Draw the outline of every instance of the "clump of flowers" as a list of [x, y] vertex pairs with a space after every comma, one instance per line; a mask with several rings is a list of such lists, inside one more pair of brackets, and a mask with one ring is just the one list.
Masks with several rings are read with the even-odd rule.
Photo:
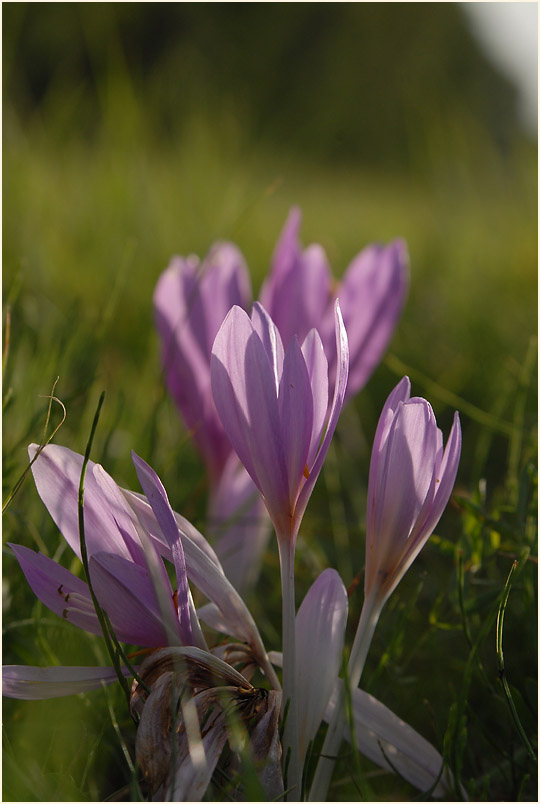
[[[62, 446], [29, 447], [35, 486], [61, 533], [86, 568], [86, 582], [51, 559], [20, 545], [10, 545], [34, 593], [53, 613], [115, 645], [113, 667], [3, 667], [3, 695], [34, 699], [73, 694], [120, 681], [137, 727], [135, 748], [138, 765], [153, 800], [202, 800], [218, 768], [229, 781], [227, 796], [243, 800], [243, 767], [253, 767], [265, 800], [326, 800], [341, 740], [349, 740], [381, 767], [400, 774], [418, 788], [443, 798], [452, 782], [438, 751], [381, 703], [359, 688], [363, 667], [382, 608], [437, 525], [452, 492], [460, 457], [461, 435], [457, 413], [446, 446], [428, 401], [410, 395], [410, 382], [405, 376], [387, 398], [375, 433], [367, 494], [364, 604], [351, 649], [346, 676], [341, 678], [348, 611], [348, 596], [338, 572], [328, 567], [314, 580], [297, 611], [295, 599], [295, 547], [303, 517], [346, 400], [362, 388], [387, 345], [403, 305], [409, 277], [404, 242], [369, 247], [354, 259], [338, 289], [332, 284], [326, 257], [318, 245], [302, 251], [298, 241], [300, 213], [293, 209], [277, 245], [271, 271], [249, 316], [251, 294], [245, 262], [233, 244], [217, 244], [205, 260], [175, 258], [158, 283], [154, 299], [167, 385], [206, 464], [210, 489], [209, 509], [225, 528], [214, 546], [172, 507], [158, 475], [140, 456], [131, 453], [143, 494], [121, 488], [102, 467]], [[253, 582], [267, 541], [268, 521], [275, 527], [281, 566], [283, 641], [267, 649], [240, 592]], [[141, 664], [134, 667], [121, 643], [143, 650]], [[328, 726], [319, 757], [310, 751], [324, 721]], [[347, 718], [345, 682], [349, 685], [352, 716]], [[84, 480], [84, 505], [79, 492]]]

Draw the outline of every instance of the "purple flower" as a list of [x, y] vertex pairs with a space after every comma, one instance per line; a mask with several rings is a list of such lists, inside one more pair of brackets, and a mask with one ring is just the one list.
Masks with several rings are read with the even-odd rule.
[[[184, 645], [207, 649], [192, 601], [187, 578], [205, 595], [239, 640], [247, 645], [255, 663], [261, 665], [275, 686], [277, 680], [269, 664], [256, 625], [242, 600], [225, 576], [217, 557], [202, 535], [185, 519], [172, 511], [165, 491], [155, 472], [140, 457], [132, 455], [146, 497], [121, 489], [99, 464], [89, 462], [85, 479], [84, 513], [86, 542], [91, 583], [98, 602], [108, 615], [115, 634], [120, 641], [150, 648]], [[12, 549], [34, 593], [47, 607], [67, 621], [91, 633], [100, 634], [101, 630], [87, 583], [51, 559], [26, 547], [11, 544]], [[78, 489], [83, 457], [66, 448], [49, 444], [31, 465], [38, 492], [69, 545], [80, 558], [78, 514]], [[4, 694], [14, 697], [50, 697], [100, 686], [102, 680], [109, 684], [115, 677], [108, 668], [42, 668], [10, 667], [4, 678]], [[173, 590], [164, 561], [172, 563], [176, 578]], [[37, 445], [29, 447], [30, 457], [35, 456]]]
[[216, 335], [226, 315], [234, 304], [246, 309], [251, 303], [251, 291], [249, 275], [242, 255], [233, 244], [222, 242], [215, 245], [201, 264], [196, 257], [174, 258], [158, 280], [154, 295], [155, 321], [162, 343], [162, 358], [167, 386], [206, 464], [210, 486], [208, 506], [208, 530], [229, 580], [241, 591], [249, 587], [255, 580], [269, 536], [268, 521], [264, 505], [252, 482], [239, 461], [224, 431], [215, 407], [211, 388], [210, 369], [211, 350]]
[[175, 257], [160, 277], [154, 293], [155, 322], [162, 341], [162, 358], [167, 386], [181, 413], [207, 466], [212, 487], [218, 483], [232, 449], [229, 441], [223, 430], [213, 402], [210, 375], [210, 356], [215, 337], [227, 313], [234, 304], [246, 308], [251, 304], [251, 291], [249, 275], [242, 255], [232, 243], [221, 242], [215, 245], [201, 264], [195, 255], [187, 258]]
[[384, 602], [397, 585], [434, 530], [446, 506], [453, 488], [459, 462], [461, 447], [461, 430], [457, 411], [446, 446], [443, 450], [443, 437], [430, 404], [424, 399], [417, 397], [410, 398], [410, 380], [405, 376], [390, 394], [383, 408], [374, 439], [368, 485], [365, 599], [375, 596], [379, 602]]
[[353, 259], [340, 283], [333, 282], [325, 253], [321, 246], [313, 244], [302, 250], [298, 235], [301, 221], [301, 214], [299, 208], [292, 208], [274, 252], [271, 271], [261, 290], [261, 301], [279, 330], [286, 348], [295, 333], [301, 342], [312, 327], [316, 327], [321, 335], [329, 364], [330, 381], [334, 381], [336, 373], [336, 352], [333, 334], [333, 299], [339, 296], [341, 309], [349, 341], [350, 365], [347, 398], [352, 397], [363, 388], [387, 348], [403, 307], [408, 287], [408, 257], [405, 243], [398, 239], [386, 246], [376, 245], [368, 246]]
[[254, 304], [251, 320], [243, 310], [236, 306], [230, 311], [216, 338], [212, 353], [212, 385], [216, 406], [225, 430], [239, 457], [262, 495], [280, 541], [294, 545], [301, 519], [326, 455], [344, 399], [348, 369], [347, 337], [337, 301], [335, 315], [335, 334], [339, 359], [339, 367], [333, 402], [324, 434], [328, 405], [328, 379], [327, 362], [319, 335], [314, 329], [308, 333], [301, 348], [297, 338], [293, 338], [285, 353], [279, 332], [261, 304]]

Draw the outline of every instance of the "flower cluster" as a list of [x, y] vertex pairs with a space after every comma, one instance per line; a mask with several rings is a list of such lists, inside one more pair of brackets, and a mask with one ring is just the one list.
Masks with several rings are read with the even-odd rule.
[[[368, 247], [353, 260], [340, 285], [333, 284], [324, 250], [315, 244], [302, 251], [298, 238], [300, 213], [293, 209], [275, 249], [271, 271], [250, 314], [251, 291], [244, 259], [233, 244], [218, 243], [205, 260], [175, 258], [157, 283], [154, 301], [167, 386], [207, 466], [214, 546], [182, 516], [173, 510], [158, 475], [139, 455], [131, 454], [143, 494], [122, 489], [102, 467], [62, 446], [29, 447], [36, 489], [61, 533], [87, 570], [86, 582], [51, 559], [22, 545], [10, 545], [35, 595], [56, 614], [90, 633], [143, 649], [144, 660], [134, 668], [123, 650], [115, 667], [3, 667], [3, 695], [31, 699], [68, 695], [132, 677], [128, 705], [137, 724], [136, 757], [153, 800], [202, 800], [218, 766], [227, 771], [231, 798], [242, 797], [242, 766], [247, 762], [255, 769], [265, 799], [325, 800], [341, 740], [350, 740], [373, 761], [437, 796], [444, 796], [452, 781], [437, 750], [381, 703], [359, 688], [364, 663], [382, 608], [438, 523], [452, 491], [460, 458], [461, 436], [457, 413], [445, 447], [429, 402], [410, 395], [410, 381], [404, 377], [386, 400], [375, 435], [367, 493], [364, 604], [351, 650], [347, 674], [353, 721], [345, 715], [345, 683], [340, 677], [348, 612], [348, 596], [338, 572], [328, 567], [316, 578], [297, 611], [295, 601], [295, 547], [306, 507], [321, 470], [344, 403], [363, 387], [386, 348], [403, 305], [408, 281], [406, 249], [402, 241]], [[267, 540], [268, 520], [276, 532], [281, 566], [283, 643], [268, 651], [241, 594], [255, 578]], [[304, 772], [322, 722], [329, 726], [313, 776]], [[81, 476], [84, 480], [83, 529], [79, 493]]]

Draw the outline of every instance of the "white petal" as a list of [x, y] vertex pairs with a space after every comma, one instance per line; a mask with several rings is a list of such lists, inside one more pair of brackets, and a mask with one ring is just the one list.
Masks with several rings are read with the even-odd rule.
[[299, 747], [300, 761], [303, 762], [310, 741], [315, 738], [325, 710], [337, 680], [341, 664], [348, 607], [347, 592], [339, 575], [334, 569], [327, 569], [321, 574], [310, 588], [298, 612], [296, 620], [297, 684], [298, 717], [299, 723]]
[[[443, 763], [442, 756], [431, 744], [378, 700], [362, 690], [358, 688], [352, 691], [353, 713], [355, 728], [355, 740], [359, 751], [381, 767], [391, 771], [396, 770], [399, 774], [413, 785], [424, 792], [431, 789], [437, 783], [431, 795], [442, 798], [452, 790], [451, 778], [446, 779], [447, 770], [441, 774]], [[330, 718], [336, 699], [336, 690], [325, 714], [325, 719]], [[349, 732], [347, 727], [345, 737], [350, 740]]]
[[[99, 688], [104, 684], [111, 684], [119, 679], [114, 668], [106, 667], [55, 666], [49, 667], [40, 667], [7, 665], [2, 668], [2, 677], [3, 695], [7, 697], [29, 700], [36, 700], [67, 696]], [[126, 669], [125, 674], [130, 675]]]

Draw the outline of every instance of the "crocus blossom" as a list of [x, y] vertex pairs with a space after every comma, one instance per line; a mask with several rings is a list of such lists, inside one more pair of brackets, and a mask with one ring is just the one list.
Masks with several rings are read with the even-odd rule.
[[327, 362], [317, 330], [310, 330], [301, 347], [294, 337], [285, 353], [279, 331], [261, 304], [254, 304], [251, 320], [243, 310], [236, 306], [229, 312], [214, 342], [211, 369], [214, 400], [224, 428], [237, 453], [262, 495], [280, 541], [295, 542], [301, 519], [326, 455], [343, 404], [348, 372], [348, 356], [347, 337], [337, 301], [335, 311], [335, 334], [339, 359], [339, 368], [333, 400], [326, 427], [328, 403], [328, 383]]
[[[244, 602], [225, 576], [215, 553], [196, 529], [171, 509], [164, 489], [155, 473], [142, 459], [134, 455], [137, 470], [150, 499], [121, 489], [99, 464], [89, 462], [86, 475], [84, 504], [86, 541], [92, 585], [98, 601], [107, 613], [118, 640], [152, 649], [169, 645], [190, 645], [204, 648], [205, 644], [187, 584], [186, 574], [231, 625], [237, 637], [247, 644], [254, 661], [268, 673], [274, 687], [280, 686], [269, 663], [257, 628]], [[10, 545], [34, 593], [51, 610], [76, 626], [95, 634], [102, 633], [87, 584], [53, 560], [21, 545]], [[66, 448], [49, 444], [31, 465], [38, 491], [58, 527], [76, 554], [80, 557], [78, 521], [78, 489], [83, 457]], [[11, 668], [4, 682], [5, 693], [14, 697], [50, 697], [63, 681], [69, 684], [70, 695], [77, 690], [78, 679], [82, 691], [95, 680], [96, 686], [110, 678], [107, 669], [49, 668], [45, 674], [42, 668]], [[163, 560], [172, 561], [176, 574], [176, 590], [172, 589]], [[33, 458], [38, 446], [28, 448]]]
[[249, 588], [256, 578], [269, 535], [268, 518], [261, 498], [237, 457], [224, 431], [215, 407], [211, 388], [210, 371], [211, 350], [216, 335], [227, 313], [234, 304], [246, 309], [251, 303], [250, 279], [243, 256], [233, 243], [222, 242], [214, 245], [202, 263], [194, 255], [186, 258], [175, 257], [159, 278], [154, 294], [155, 323], [161, 339], [163, 365], [167, 387], [206, 465], [209, 482], [207, 536], [211, 538], [228, 578], [240, 592]]
[[303, 251], [299, 239], [301, 216], [299, 208], [292, 208], [275, 249], [270, 273], [261, 290], [260, 299], [279, 330], [286, 348], [295, 334], [301, 342], [311, 328], [316, 327], [321, 335], [328, 360], [331, 383], [335, 380], [337, 356], [333, 334], [333, 300], [338, 296], [349, 341], [350, 365], [347, 398], [351, 398], [362, 389], [384, 354], [395, 328], [403, 307], [408, 287], [408, 255], [404, 241], [397, 239], [385, 246], [374, 244], [367, 247], [353, 259], [339, 284], [333, 281], [325, 252], [320, 245], [312, 244]]
[[[424, 399], [410, 396], [410, 380], [405, 376], [390, 394], [383, 408], [374, 439], [368, 484], [364, 602], [349, 660], [348, 673], [351, 688], [355, 689], [359, 684], [373, 635], [384, 604], [432, 533], [446, 506], [454, 485], [461, 451], [461, 430], [457, 412], [445, 447], [431, 405]], [[343, 691], [338, 695], [312, 788], [313, 801], [325, 797], [330, 783], [334, 763], [344, 731], [343, 714]]]
[[374, 595], [382, 602], [391, 594], [434, 530], [447, 504], [455, 482], [461, 451], [461, 433], [459, 417], [456, 411], [446, 447], [443, 449], [443, 437], [430, 404], [424, 399], [410, 396], [410, 380], [405, 376], [390, 394], [383, 408], [375, 435], [370, 466], [368, 490], [365, 587], [365, 599]]
[[251, 304], [251, 291], [249, 275], [242, 255], [232, 243], [216, 243], [202, 263], [194, 255], [187, 258], [175, 257], [160, 277], [154, 292], [155, 323], [162, 341], [162, 360], [167, 386], [208, 467], [211, 485], [218, 483], [232, 448], [223, 430], [213, 402], [210, 375], [210, 356], [215, 337], [227, 313], [234, 304], [246, 308]]

